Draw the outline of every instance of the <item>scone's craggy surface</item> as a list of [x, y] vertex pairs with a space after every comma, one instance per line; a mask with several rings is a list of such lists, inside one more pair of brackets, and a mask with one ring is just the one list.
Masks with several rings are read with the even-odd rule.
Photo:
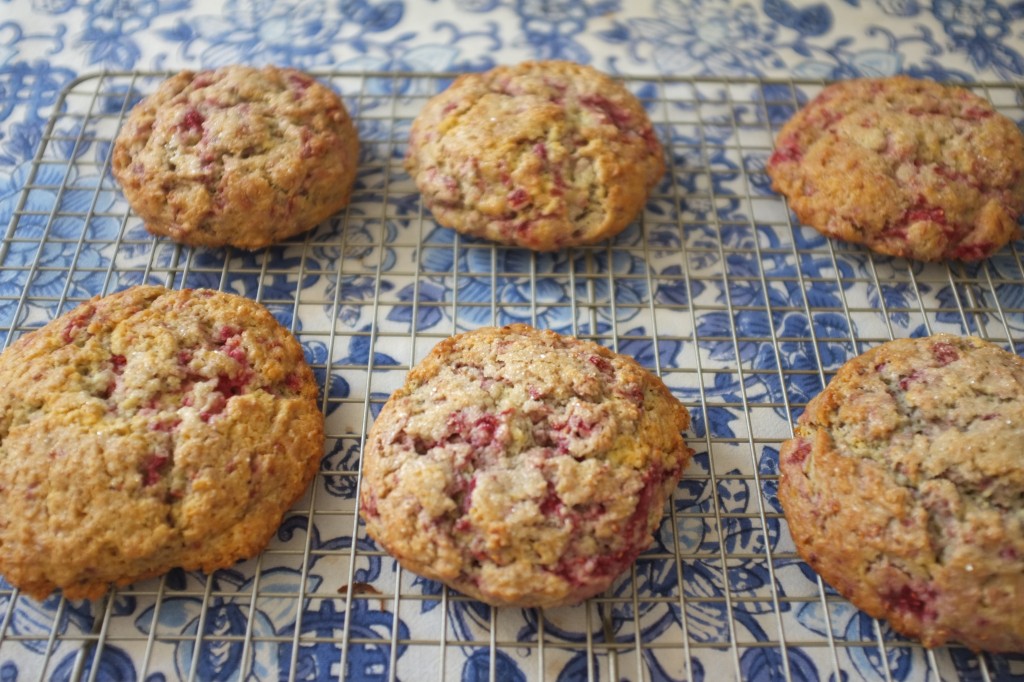
[[767, 167], [775, 190], [785, 195], [800, 221], [829, 236], [864, 245], [880, 253], [925, 261], [978, 260], [989, 256], [1020, 234], [1017, 220], [1024, 206], [1024, 138], [1013, 121], [995, 111], [989, 102], [967, 90], [903, 76], [850, 80], [829, 85], [782, 128]]
[[260, 304], [238, 296], [207, 290], [176, 291], [142, 285], [104, 298], [95, 298], [19, 339], [0, 356], [0, 566], [7, 581], [39, 599], [60, 587], [68, 598], [97, 598], [113, 583], [125, 584], [178, 567], [211, 571], [260, 552], [278, 527], [284, 512], [303, 494], [323, 454], [323, 419], [318, 407], [316, 382], [297, 341]]
[[783, 444], [779, 457], [781, 476], [779, 496], [800, 555], [832, 586], [871, 616], [887, 618], [895, 630], [934, 646], [956, 640], [976, 650], [1024, 652], [1024, 620], [1020, 612], [1024, 591], [1024, 360], [978, 338], [938, 335], [928, 338], [900, 340], [884, 344], [848, 362], [799, 419], [795, 438]]
[[303, 73], [290, 68], [229, 66], [210, 71], [184, 71], [168, 79], [132, 110], [115, 143], [111, 168], [132, 208], [142, 217], [149, 231], [188, 245], [225, 246], [258, 249], [312, 228], [348, 203], [356, 172], [359, 149], [356, 130], [340, 98], [332, 90]]
[[541, 251], [597, 242], [619, 233], [640, 213], [648, 194], [664, 173], [663, 151], [641, 102], [620, 84], [590, 67], [559, 61], [539, 61], [497, 67], [485, 73], [460, 76], [448, 89], [429, 100], [412, 125], [405, 164], [435, 218], [442, 224], [463, 233]]
[[632, 360], [594, 344], [521, 325], [487, 328], [443, 340], [410, 374], [406, 384], [392, 395], [371, 428], [364, 451], [360, 509], [369, 533], [408, 569], [491, 604], [545, 607], [576, 603], [605, 589], [650, 543], [663, 515], [664, 505], [692, 454], [680, 435], [689, 425], [689, 414], [660, 381]]

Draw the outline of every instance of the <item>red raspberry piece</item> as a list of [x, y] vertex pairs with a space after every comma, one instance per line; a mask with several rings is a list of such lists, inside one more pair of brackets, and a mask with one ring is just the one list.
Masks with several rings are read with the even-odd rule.
[[940, 207], [936, 207], [921, 205], [908, 210], [900, 220], [908, 224], [923, 221], [929, 221], [944, 225], [946, 222], [945, 211]]
[[196, 108], [189, 108], [186, 112], [179, 123], [178, 128], [181, 132], [202, 132], [203, 126], [205, 119], [201, 113]]
[[580, 99], [580, 103], [585, 107], [598, 111], [602, 114], [617, 127], [624, 128], [632, 127], [633, 122], [633, 118], [631, 114], [628, 110], [618, 106], [605, 97], [600, 95], [591, 95]]
[[144, 486], [148, 487], [156, 484], [161, 479], [160, 469], [170, 460], [166, 455], [150, 454], [144, 459], [142, 471]]
[[900, 378], [899, 383], [900, 390], [906, 391], [912, 383], [919, 381], [922, 375], [919, 370], [914, 370], [908, 375]]
[[975, 106], [970, 106], [963, 110], [962, 116], [970, 120], [976, 120], [990, 118], [995, 113], [991, 110]]
[[932, 346], [932, 354], [940, 366], [945, 366], [959, 358], [959, 353], [955, 347], [951, 344], [943, 341], [944, 342], [938, 342]]
[[484, 415], [475, 421], [470, 431], [468, 441], [475, 447], [483, 447], [494, 442], [495, 437], [495, 433], [499, 427], [498, 419], [493, 415]]
[[237, 362], [242, 365], [247, 365], [247, 356], [245, 350], [240, 345], [234, 344], [228, 344], [225, 348], [225, 354], [227, 355]]
[[995, 245], [990, 242], [984, 242], [980, 243], [958, 245], [952, 252], [952, 257], [956, 259], [967, 261], [974, 261], [986, 258], [993, 253], [995, 249]]
[[635, 384], [631, 384], [622, 391], [622, 395], [639, 407], [642, 407], [645, 401], [644, 391], [642, 386]]
[[799, 147], [796, 135], [790, 135], [778, 142], [775, 149], [769, 159], [768, 165], [775, 166], [788, 162], [799, 162], [803, 155], [803, 151]]
[[529, 202], [529, 194], [522, 188], [516, 188], [507, 194], [507, 200], [513, 209], [517, 209], [521, 208]]
[[168, 433], [172, 431], [181, 424], [182, 420], [179, 418], [169, 420], [159, 421], [153, 424], [151, 428], [155, 431]]
[[810, 454], [812, 449], [810, 441], [801, 438], [797, 440], [797, 444], [793, 451], [789, 453], [787, 461], [790, 464], [798, 466], [803, 464]]
[[911, 613], [918, 618], [927, 619], [934, 618], [934, 610], [930, 607], [934, 597], [934, 592], [928, 589], [923, 589], [916, 591], [908, 585], [904, 585], [898, 591], [885, 595], [885, 599], [897, 610]]
[[596, 355], [592, 355], [587, 359], [590, 364], [594, 365], [597, 369], [603, 373], [609, 374], [613, 373], [613, 368], [610, 362], [604, 358]]
[[225, 343], [231, 339], [239, 336], [242, 332], [240, 328], [230, 325], [225, 325], [218, 331], [218, 339], [221, 343]]
[[309, 77], [303, 74], [293, 72], [288, 74], [287, 79], [290, 86], [298, 91], [303, 92], [313, 85], [313, 80]]
[[377, 499], [375, 495], [369, 494], [364, 497], [361, 501], [361, 511], [364, 515], [375, 518], [379, 517], [379, 514], [377, 506]]
[[96, 312], [91, 306], [73, 314], [64, 327], [62, 334], [62, 338], [65, 343], [71, 343], [74, 338], [78, 335], [79, 330], [85, 329]]

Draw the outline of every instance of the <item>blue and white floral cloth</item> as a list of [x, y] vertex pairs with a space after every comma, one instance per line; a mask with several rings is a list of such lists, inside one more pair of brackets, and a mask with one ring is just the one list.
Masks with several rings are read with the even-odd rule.
[[[406, 241], [409, 220], [349, 221], [344, 247], [231, 256], [230, 273], [222, 253], [195, 251], [185, 286], [223, 286], [260, 299], [299, 332], [316, 326], [290, 303], [300, 265], [326, 316], [339, 324], [337, 341], [313, 334], [302, 340], [325, 391], [329, 430], [359, 434], [361, 425], [340, 424], [346, 407], [371, 395], [370, 412], [400, 382], [410, 357], [421, 357], [432, 341], [374, 346], [375, 334], [426, 334], [433, 340], [457, 328], [520, 320], [564, 332], [614, 334], [617, 349], [662, 370], [703, 357], [706, 378], [671, 385], [682, 400], [708, 402], [694, 411], [693, 440], [719, 444], [714, 465], [705, 446], [696, 459], [697, 476], [684, 478], [652, 554], [605, 602], [545, 613], [492, 609], [442, 592], [434, 583], [403, 574], [399, 607], [387, 592], [379, 599], [328, 597], [351, 576], [351, 590], [395, 583], [395, 565], [366, 539], [298, 513], [286, 520], [274, 544], [284, 552], [211, 575], [175, 573], [102, 603], [18, 599], [0, 582], [0, 682], [33, 679], [237, 679], [330, 679], [342, 674], [339, 642], [346, 637], [345, 672], [353, 679], [611, 679], [748, 679], [849, 680], [1024, 679], [1024, 656], [974, 656], [956, 647], [927, 654], [837, 598], [820, 601], [814, 575], [796, 558], [763, 560], [786, 536], [773, 489], [778, 442], [759, 435], [784, 433], [791, 417], [785, 406], [803, 404], [821, 388], [822, 376], [855, 352], [843, 339], [853, 334], [846, 308], [892, 308], [875, 336], [920, 334], [939, 325], [971, 332], [956, 283], [891, 276], [899, 267], [852, 249], [841, 257], [794, 259], [774, 230], [732, 225], [726, 212], [744, 210], [738, 197], [727, 207], [702, 207], [723, 219], [690, 226], [686, 263], [651, 261], [634, 249], [534, 255], [510, 249], [460, 249], [444, 228]], [[830, 79], [903, 73], [943, 80], [1018, 81], [1024, 77], [1024, 4], [979, 0], [689, 0], [314, 0], [0, 0], [0, 230], [0, 342], [14, 325], [40, 324], [57, 311], [35, 301], [78, 299], [144, 279], [143, 271], [173, 269], [174, 251], [153, 245], [135, 224], [117, 258], [144, 264], [109, 281], [121, 199], [110, 181], [72, 164], [33, 164], [61, 91], [101, 72], [178, 70], [236, 63], [289, 65], [324, 72], [460, 72], [536, 58], [570, 59], [619, 75]], [[1005, 317], [995, 321], [1018, 351], [1024, 347], [1024, 282], [1019, 259], [1005, 254], [966, 276], [990, 281]], [[352, 528], [359, 438], [332, 439], [317, 501]], [[646, 309], [649, 303], [677, 310], [704, 305], [689, 332], [704, 340], [695, 352], [680, 332], [651, 344], [651, 326], [676, 324]], [[48, 155], [103, 159], [107, 149], [68, 132], [49, 143]], [[651, 222], [645, 244], [679, 251], [679, 230]], [[615, 301], [610, 310], [581, 322], [566, 301]], [[928, 321], [912, 309], [919, 291], [930, 293], [939, 312]], [[391, 197], [396, 217], [415, 215], [418, 205], [412, 193]], [[824, 239], [794, 230], [795, 249], [821, 247]], [[345, 371], [369, 366], [383, 370], [386, 378], [371, 385], [364, 373]], [[712, 127], [695, 133], [704, 145], [724, 144]], [[374, 298], [389, 301], [379, 319], [366, 312]], [[868, 269], [885, 290], [856, 285]], [[677, 596], [661, 601], [613, 599], [636, 594]], [[775, 128], [793, 111], [768, 107]], [[751, 176], [752, 192], [769, 195], [762, 176]], [[51, 215], [93, 215], [86, 225]], [[827, 645], [836, 642], [878, 642], [883, 647]], [[738, 169], [725, 155], [703, 161]], [[758, 300], [785, 312], [769, 319]], [[721, 556], [674, 561], [673, 553]], [[598, 278], [571, 278], [586, 271], [615, 274]], [[622, 236], [627, 246], [638, 244], [635, 228]], [[421, 244], [422, 252], [378, 244]], [[81, 646], [102, 625], [95, 648]], [[363, 176], [364, 188], [386, 177]], [[650, 84], [640, 94], [665, 96]], [[776, 362], [796, 372], [784, 378]], [[28, 282], [24, 267], [38, 261]]]

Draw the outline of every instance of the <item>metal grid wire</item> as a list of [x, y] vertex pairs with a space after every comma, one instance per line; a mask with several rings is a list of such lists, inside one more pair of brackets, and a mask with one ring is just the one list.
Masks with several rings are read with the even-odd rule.
[[[328, 454], [314, 484], [263, 555], [210, 577], [179, 571], [120, 590], [97, 602], [69, 602], [55, 596], [40, 605], [0, 582], [0, 675], [17, 665], [21, 679], [116, 679], [125, 676], [203, 679], [228, 671], [243, 679], [505, 679], [516, 668], [530, 679], [805, 679], [999, 679], [1021, 673], [1019, 658], [975, 655], [958, 647], [927, 651], [861, 614], [801, 566], [774, 498], [776, 452], [794, 417], [846, 359], [890, 338], [945, 330], [979, 335], [1020, 353], [1024, 350], [1024, 263], [1020, 241], [981, 264], [921, 265], [829, 241], [792, 222], [783, 200], [771, 193], [763, 169], [777, 128], [823, 84], [816, 82], [627, 77], [623, 82], [645, 102], [666, 148], [669, 169], [639, 222], [611, 242], [557, 254], [532, 254], [459, 237], [433, 223], [400, 163], [410, 122], [428, 97], [445, 88], [452, 76], [414, 73], [317, 73], [342, 93], [361, 130], [362, 158], [353, 203], [334, 220], [283, 244], [255, 253], [187, 249], [146, 235], [109, 175], [110, 144], [129, 108], [168, 73], [108, 73], [79, 79], [67, 88], [55, 107], [0, 244], [0, 340], [3, 345], [90, 297], [143, 282], [234, 291], [263, 302], [299, 336], [322, 384]], [[634, 356], [662, 377], [695, 417], [688, 439], [698, 453], [671, 501], [658, 541], [608, 593], [576, 608], [542, 612], [488, 608], [402, 571], [367, 539], [357, 516], [358, 455], [365, 430], [386, 397], [437, 341], [456, 331], [517, 320], [589, 338]], [[1015, 120], [1024, 118], [1019, 87], [991, 82], [974, 88]]]

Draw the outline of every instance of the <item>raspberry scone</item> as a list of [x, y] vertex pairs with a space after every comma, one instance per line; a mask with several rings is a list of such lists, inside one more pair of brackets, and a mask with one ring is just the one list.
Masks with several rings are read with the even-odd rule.
[[463, 75], [426, 104], [411, 126], [405, 165], [438, 223], [462, 233], [543, 252], [597, 242], [620, 233], [640, 213], [649, 192], [664, 173], [663, 151], [641, 102], [620, 84], [592, 68], [562, 61], [539, 61], [495, 68], [485, 73]]
[[1020, 613], [1024, 592], [1024, 360], [981, 339], [940, 334], [927, 338], [898, 340], [881, 345], [846, 363], [798, 421], [795, 437], [784, 444], [779, 455], [781, 478], [778, 495], [799, 553], [830, 585], [871, 616], [887, 619], [895, 630], [933, 647], [955, 640], [977, 651], [1024, 652], [1024, 620]]
[[998, 113], [988, 101], [962, 88], [899, 76], [886, 78], [849, 80], [827, 86], [781, 129], [767, 167], [774, 189], [784, 195], [801, 222], [835, 238], [864, 245], [876, 252], [924, 261], [979, 260], [988, 257], [1020, 234], [1017, 220], [1024, 206], [1024, 137], [1013, 121]]
[[323, 453], [323, 418], [318, 406], [316, 381], [297, 341], [265, 308], [250, 299], [209, 290], [175, 290], [141, 285], [103, 298], [97, 297], [21, 338], [0, 355], [0, 564], [0, 573], [12, 584], [40, 600], [59, 587], [67, 598], [98, 598], [113, 584], [123, 585], [179, 567], [210, 572], [261, 552], [277, 528], [285, 511], [301, 496], [315, 473]]
[[112, 169], [128, 201], [150, 232], [189, 245], [259, 249], [310, 229], [348, 204], [356, 173], [359, 150], [356, 130], [341, 99], [329, 88], [303, 73], [290, 68], [229, 66], [210, 71], [184, 71], [163, 82], [156, 91], [133, 108], [114, 145]]
[[577, 603], [608, 588], [648, 545], [663, 516], [664, 505], [692, 454], [680, 434], [689, 426], [689, 414], [660, 380], [630, 359], [590, 342], [520, 325], [464, 333], [441, 342], [409, 375], [406, 384], [389, 398], [368, 434], [362, 462], [361, 512], [368, 533], [407, 569], [495, 606], [549, 607]]

